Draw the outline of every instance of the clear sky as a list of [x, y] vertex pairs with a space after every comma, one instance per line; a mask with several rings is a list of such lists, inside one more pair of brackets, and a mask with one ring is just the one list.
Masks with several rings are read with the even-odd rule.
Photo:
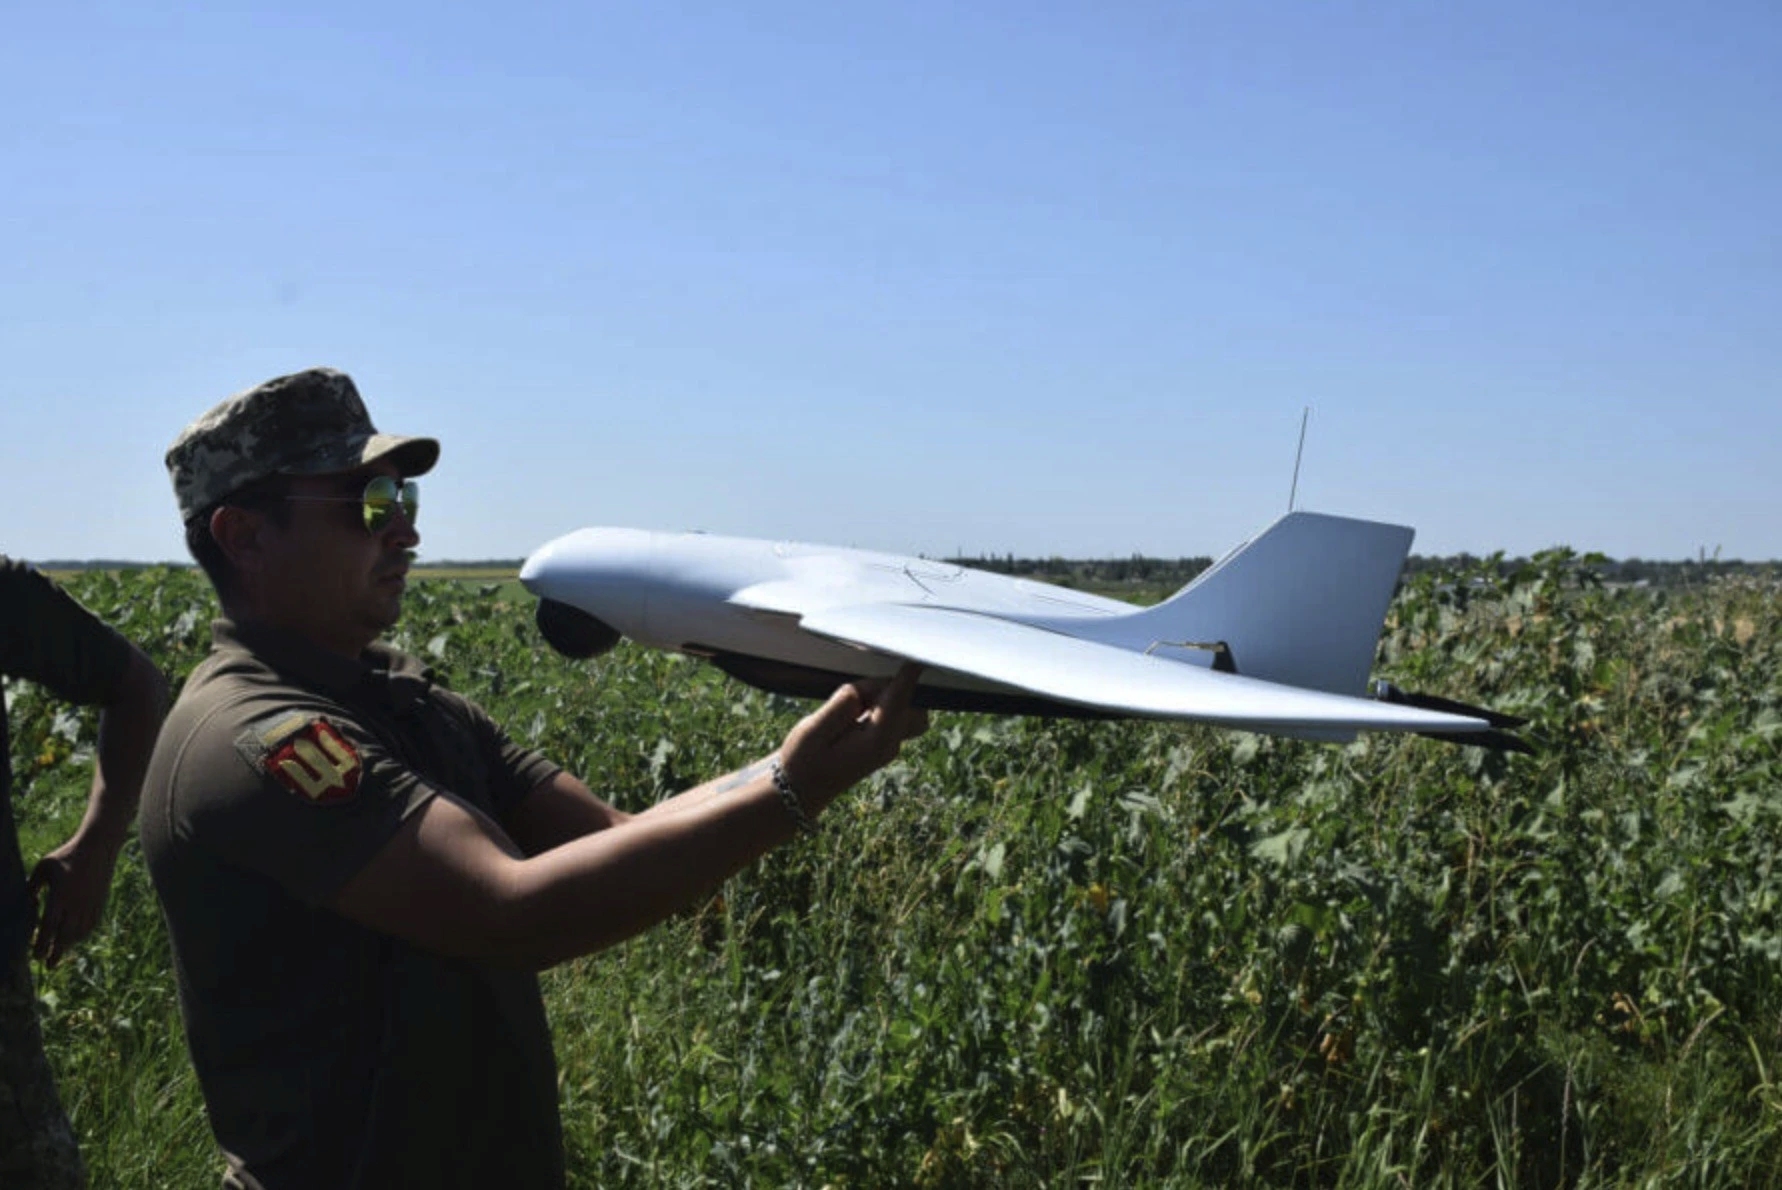
[[688, 528], [922, 553], [1104, 556], [1217, 554], [1285, 510], [1302, 407], [1312, 408], [1299, 505], [1416, 525], [1419, 553], [1530, 551], [1558, 543], [1624, 556], [1782, 558], [1782, 5], [1681, 3], [833, 4], [85, 3], [8, 5], [0, 52], [0, 551], [32, 559], [184, 557], [161, 455], [182, 425], [234, 390], [315, 363], [351, 371], [382, 429], [441, 437], [443, 462], [423, 484], [423, 559], [512, 557], [581, 524]]

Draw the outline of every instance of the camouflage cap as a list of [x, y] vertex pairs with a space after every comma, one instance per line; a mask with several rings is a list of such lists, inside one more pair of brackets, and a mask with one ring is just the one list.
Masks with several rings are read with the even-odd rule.
[[393, 460], [405, 476], [421, 475], [433, 467], [441, 449], [434, 438], [393, 436], [377, 432], [350, 376], [334, 369], [315, 368], [271, 380], [224, 400], [185, 428], [165, 455], [182, 519], [186, 521], [254, 481], [277, 475], [317, 475], [351, 470], [384, 458]]

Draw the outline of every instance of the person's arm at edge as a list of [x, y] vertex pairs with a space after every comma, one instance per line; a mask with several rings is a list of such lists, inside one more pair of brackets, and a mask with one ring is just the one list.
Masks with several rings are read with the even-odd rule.
[[167, 679], [147, 656], [133, 644], [115, 692], [101, 713], [94, 776], [82, 822], [71, 837], [36, 863], [30, 876], [30, 893], [34, 904], [46, 892], [32, 945], [33, 955], [51, 967], [89, 935], [99, 922], [117, 859], [134, 821], [144, 776], [168, 699]]
[[[341, 889], [332, 906], [360, 924], [441, 953], [532, 966], [547, 966], [615, 944], [669, 917], [793, 834], [796, 830], [764, 762], [735, 785], [723, 777], [635, 816], [527, 858], [493, 822], [452, 797], [434, 797]], [[909, 706], [918, 670], [908, 667], [870, 705], [855, 686], [844, 686], [821, 708], [795, 726], [779, 753], [809, 816], [815, 816], [846, 788], [895, 757], [902, 740], [923, 730], [927, 715]]]

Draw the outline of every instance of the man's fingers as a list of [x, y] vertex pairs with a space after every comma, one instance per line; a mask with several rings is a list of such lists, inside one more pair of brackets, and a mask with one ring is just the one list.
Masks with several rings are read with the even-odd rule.
[[928, 727], [928, 710], [913, 706], [913, 700], [923, 670], [922, 666], [911, 663], [902, 667], [878, 702], [876, 709], [880, 723], [892, 731], [898, 744], [922, 734]]
[[892, 678], [861, 679], [853, 684], [860, 689], [866, 708], [860, 716], [861, 725], [881, 725], [907, 712], [923, 667], [916, 663], [906, 661]]
[[851, 730], [862, 714], [863, 698], [854, 684], [844, 684], [836, 690], [825, 704], [807, 717], [811, 732], [822, 740], [831, 741]]
[[909, 708], [924, 668], [919, 664], [906, 662], [898, 671], [876, 703], [888, 714], [901, 714]]
[[49, 938], [53, 932], [52, 922], [60, 920], [61, 902], [58, 894], [64, 873], [54, 859], [46, 857], [34, 865], [27, 882], [28, 909], [33, 933], [34, 952], [40, 960], [44, 958]]
[[43, 889], [50, 889], [53, 893], [54, 887], [61, 873], [59, 869], [52, 859], [46, 858], [39, 861], [33, 868], [28, 879], [27, 892], [35, 906]]
[[891, 679], [880, 677], [865, 677], [856, 679], [849, 683], [859, 694], [863, 702], [869, 705], [876, 705], [890, 684]]
[[60, 953], [61, 915], [60, 909], [52, 905], [45, 913], [34, 934], [32, 950], [35, 957], [49, 966], [53, 966]]

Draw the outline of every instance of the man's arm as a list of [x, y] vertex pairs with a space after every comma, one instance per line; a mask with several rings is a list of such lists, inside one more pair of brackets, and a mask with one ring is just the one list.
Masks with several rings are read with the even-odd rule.
[[32, 947], [35, 957], [51, 966], [95, 929], [103, 909], [118, 854], [134, 821], [144, 773], [167, 705], [168, 689], [163, 675], [141, 650], [132, 645], [125, 669], [114, 694], [101, 713], [95, 772], [83, 821], [71, 837], [36, 863], [29, 881], [33, 903], [46, 892]]
[[617, 809], [596, 796], [582, 780], [562, 770], [538, 784], [501, 823], [505, 831], [526, 855], [537, 855], [575, 839], [634, 820], [691, 809], [712, 798], [735, 792], [751, 781], [770, 773], [771, 758], [764, 758], [744, 768], [675, 795], [633, 815]]
[[[434, 797], [399, 830], [335, 897], [334, 908], [359, 923], [441, 953], [543, 967], [623, 941], [685, 907], [796, 831], [765, 764], [735, 783], [721, 779], [529, 858], [494, 822], [452, 797]], [[909, 706], [917, 671], [911, 666], [870, 703], [861, 689], [848, 685], [792, 730], [779, 754], [807, 815], [815, 817], [842, 791], [894, 758], [903, 740], [924, 730], [926, 714]]]
[[503, 819], [502, 827], [525, 855], [537, 855], [578, 838], [622, 824], [632, 817], [598, 798], [580, 779], [565, 771], [559, 771], [535, 786]]

